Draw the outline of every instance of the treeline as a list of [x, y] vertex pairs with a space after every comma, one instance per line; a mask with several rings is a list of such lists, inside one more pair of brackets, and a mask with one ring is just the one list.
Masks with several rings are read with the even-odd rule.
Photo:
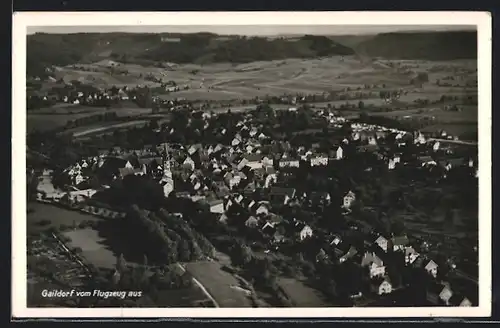
[[154, 259], [161, 263], [166, 264], [181, 262], [186, 262], [199, 260], [206, 256], [213, 256], [214, 248], [212, 244], [197, 232], [190, 228], [190, 226], [180, 218], [170, 214], [163, 210], [156, 212], [147, 212], [140, 209], [137, 205], [133, 205], [129, 218], [137, 221], [142, 228], [142, 230], [145, 235], [143, 246], [149, 258]]

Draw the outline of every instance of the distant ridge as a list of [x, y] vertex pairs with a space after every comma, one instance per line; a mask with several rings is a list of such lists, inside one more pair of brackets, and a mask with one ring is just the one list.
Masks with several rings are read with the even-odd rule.
[[360, 43], [354, 47], [357, 52], [370, 57], [381, 57], [391, 59], [415, 59], [438, 60], [471, 59], [477, 58], [477, 32], [473, 31], [451, 31], [429, 32], [406, 32], [385, 33], [377, 35]]
[[141, 63], [155, 63], [162, 62], [207, 64], [217, 62], [244, 63], [258, 61], [278, 60], [290, 58], [313, 58], [325, 56], [346, 55], [354, 55], [354, 50], [324, 36], [307, 35], [299, 37], [292, 41], [284, 38], [270, 39], [266, 37], [255, 37], [220, 35], [209, 33], [199, 33], [191, 34], [169, 33], [152, 34], [146, 33], [92, 33], [54, 34], [36, 33], [27, 37], [27, 64], [28, 74], [42, 74], [44, 67], [55, 65], [62, 66], [78, 63], [93, 62], [108, 59], [120, 62]]

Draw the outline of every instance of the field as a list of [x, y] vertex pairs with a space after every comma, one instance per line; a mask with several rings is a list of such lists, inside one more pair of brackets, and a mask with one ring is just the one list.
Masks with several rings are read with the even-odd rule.
[[82, 256], [88, 261], [99, 268], [111, 269], [115, 267], [117, 258], [113, 252], [103, 245], [104, 238], [100, 236], [98, 231], [90, 228], [83, 229], [76, 229], [78, 230], [64, 232], [63, 235], [71, 239], [67, 244], [69, 247], [76, 248], [78, 247], [82, 249]]
[[323, 307], [328, 306], [328, 302], [326, 302], [318, 291], [307, 286], [303, 283], [295, 279], [289, 278], [278, 278], [278, 285], [292, 302], [296, 307]]
[[252, 305], [250, 300], [243, 291], [237, 289], [240, 284], [238, 280], [232, 275], [222, 270], [221, 265], [215, 262], [192, 262], [184, 265], [187, 271], [203, 285], [221, 307], [251, 307]]
[[[434, 118], [437, 124], [466, 124], [458, 128], [450, 127], [449, 131], [469, 132], [477, 122], [477, 106], [466, 106], [459, 112], [444, 111], [442, 105], [424, 106], [420, 109], [403, 110], [417, 99], [438, 100], [442, 95], [455, 96], [477, 95], [477, 88], [472, 84], [477, 81], [476, 60], [459, 60], [443, 62], [435, 61], [395, 60], [361, 60], [353, 56], [342, 57], [338, 56], [318, 59], [289, 59], [243, 64], [175, 65], [168, 69], [155, 67], [147, 67], [134, 64], [120, 64], [120, 68], [129, 71], [126, 75], [116, 73], [111, 75], [104, 63], [77, 65], [78, 69], [71, 67], [59, 67], [55, 77], [67, 80], [81, 80], [98, 87], [149, 85], [156, 88], [160, 84], [148, 81], [144, 78], [149, 75], [165, 81], [174, 81], [181, 87], [188, 85], [189, 89], [176, 92], [155, 94], [164, 99], [184, 98], [188, 100], [202, 100], [223, 101], [247, 99], [269, 95], [280, 96], [286, 94], [319, 94], [331, 91], [343, 91], [348, 93], [369, 92], [371, 96], [363, 100], [365, 106], [392, 106], [393, 112], [376, 112], [372, 114], [396, 117], [412, 116]], [[45, 130], [63, 126], [69, 120], [105, 112], [106, 108], [95, 108], [75, 105], [62, 105], [47, 109], [43, 109], [28, 113], [28, 131], [35, 129]], [[111, 109], [121, 116], [138, 116], [147, 115], [151, 110], [138, 108], [133, 104]], [[395, 104], [386, 105], [377, 93], [385, 90], [403, 90], [407, 92]], [[408, 71], [428, 73], [429, 81], [418, 88], [410, 84]], [[338, 108], [342, 104], [358, 105], [359, 100], [338, 100], [329, 103]], [[326, 107], [328, 103], [315, 103], [314, 107]], [[249, 108], [253, 106], [237, 106], [236, 110]], [[439, 79], [441, 85], [437, 85]]]

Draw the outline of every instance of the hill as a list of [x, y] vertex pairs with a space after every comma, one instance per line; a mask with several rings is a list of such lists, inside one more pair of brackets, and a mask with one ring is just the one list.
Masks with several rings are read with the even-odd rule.
[[454, 31], [452, 32], [411, 32], [389, 33], [379, 34], [370, 39], [364, 41], [354, 46], [357, 52], [370, 57], [381, 57], [389, 59], [407, 59], [440, 60], [469, 59], [477, 58], [477, 33], [466, 31]]
[[45, 75], [45, 67], [56, 66], [62, 66], [78, 63], [88, 63], [108, 59], [114, 60], [126, 63], [158, 63], [165, 62], [206, 64], [220, 62], [245, 63], [249, 62], [275, 60], [290, 58], [312, 58], [337, 55], [350, 55], [355, 53], [352, 49], [323, 36], [306, 35], [292, 40], [284, 38], [271, 39], [262, 37], [228, 36], [220, 36], [208, 33], [184, 34], [95, 33], [59, 34], [50, 34], [38, 33], [28, 36], [27, 43], [27, 65], [28, 75]]

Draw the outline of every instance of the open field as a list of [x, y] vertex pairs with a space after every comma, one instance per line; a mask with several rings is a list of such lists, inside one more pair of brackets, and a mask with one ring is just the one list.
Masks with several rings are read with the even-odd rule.
[[88, 261], [99, 268], [113, 269], [116, 264], [117, 258], [113, 252], [106, 248], [103, 244], [103, 239], [96, 230], [90, 228], [80, 229], [65, 232], [62, 234], [72, 240], [66, 244], [71, 247], [78, 247], [82, 249], [81, 255]]
[[191, 262], [184, 265], [187, 271], [204, 286], [210, 295], [212, 295], [220, 307], [251, 307], [252, 305], [250, 300], [243, 291], [237, 289], [239, 282], [235, 277], [221, 269], [221, 264], [214, 262]]
[[296, 279], [288, 278], [284, 278], [280, 277], [277, 281], [278, 285], [292, 302], [296, 307], [322, 307], [329, 306], [328, 302], [324, 300], [321, 294], [316, 290], [312, 288], [307, 286], [302, 282]]
[[[205, 100], [222, 101], [247, 99], [269, 95], [279, 96], [286, 94], [319, 94], [331, 91], [342, 91], [352, 94], [359, 92], [371, 94], [369, 98], [362, 100], [366, 106], [385, 106], [394, 109], [389, 112], [374, 112], [370, 114], [397, 117], [409, 116], [435, 118], [437, 123], [477, 123], [477, 106], [459, 106], [463, 110], [459, 112], [445, 111], [438, 106], [421, 106], [424, 108], [407, 110], [402, 109], [420, 99], [432, 101], [439, 100], [442, 95], [453, 96], [477, 96], [477, 87], [473, 86], [473, 81], [477, 81], [476, 60], [458, 60], [443, 62], [436, 61], [386, 60], [363, 61], [351, 56], [342, 57], [338, 56], [318, 59], [289, 59], [235, 65], [222, 63], [206, 65], [187, 64], [183, 65], [175, 65], [170, 68], [147, 67], [134, 64], [120, 64], [120, 68], [128, 71], [126, 78], [119, 78], [106, 72], [107, 68], [99, 63], [76, 66], [83, 67], [86, 71], [60, 66], [56, 76], [71, 80], [80, 75], [86, 78], [85, 82], [98, 86], [130, 86], [130, 80], [134, 80], [136, 85], [145, 85], [158, 86], [158, 83], [147, 83], [143, 77], [150, 75], [165, 81], [174, 81], [180, 86], [187, 86], [191, 89], [157, 95], [164, 99], [184, 98], [188, 100]], [[48, 109], [43, 109], [28, 113], [28, 131], [34, 129], [45, 130], [65, 125], [67, 121], [98, 113], [104, 113], [107, 109], [67, 105]], [[122, 108], [114, 108], [107, 110], [116, 112], [120, 116], [139, 116], [148, 114], [150, 110], [127, 105]], [[407, 91], [394, 104], [387, 104], [379, 97], [378, 93], [385, 90], [402, 90]], [[411, 75], [408, 71], [428, 73], [429, 82], [417, 87], [410, 84]], [[338, 100], [329, 103], [338, 108], [345, 104], [357, 106], [360, 100]], [[231, 110], [244, 110], [255, 106], [237, 106]], [[314, 107], [326, 107], [328, 103], [314, 103]], [[443, 80], [447, 85], [437, 86], [436, 80]], [[88, 77], [94, 74], [100, 77], [93, 80]], [[94, 134], [99, 131], [90, 131], [85, 134]]]
[[[64, 78], [73, 79], [78, 76], [91, 84], [98, 86], [130, 86], [133, 79], [136, 85], [148, 85], [143, 76], [151, 75], [166, 81], [172, 80], [181, 86], [189, 86], [190, 90], [186, 90], [162, 95], [165, 100], [180, 97], [193, 100], [198, 99], [225, 100], [270, 95], [281, 95], [285, 93], [319, 93], [348, 88], [355, 90], [365, 85], [384, 84], [386, 88], [395, 88], [414, 89], [409, 83], [409, 77], [399, 66], [408, 67], [417, 72], [429, 72], [429, 83], [420, 89], [418, 95], [439, 97], [442, 93], [449, 93], [461, 94], [465, 92], [474, 92], [474, 88], [464, 88], [466, 81], [477, 79], [474, 60], [461, 60], [446, 62], [408, 61], [382, 61], [363, 62], [352, 56], [343, 57], [337, 56], [317, 59], [292, 59], [250, 63], [237, 65], [227, 64], [193, 65], [195, 64], [177, 65], [169, 69], [153, 67], [145, 67], [133, 64], [120, 64], [120, 68], [128, 71], [127, 77], [118, 77], [107, 73], [80, 71], [71, 68], [61, 67], [57, 74]], [[450, 81], [452, 86], [437, 86], [434, 81], [456, 75], [456, 81]], [[84, 66], [95, 71], [103, 68], [97, 64]], [[405, 95], [401, 100], [412, 101], [412, 95]], [[386, 63], [395, 63], [397, 67], [391, 67]], [[94, 80], [88, 78], [95, 75]], [[379, 91], [380, 87], [373, 89]]]

